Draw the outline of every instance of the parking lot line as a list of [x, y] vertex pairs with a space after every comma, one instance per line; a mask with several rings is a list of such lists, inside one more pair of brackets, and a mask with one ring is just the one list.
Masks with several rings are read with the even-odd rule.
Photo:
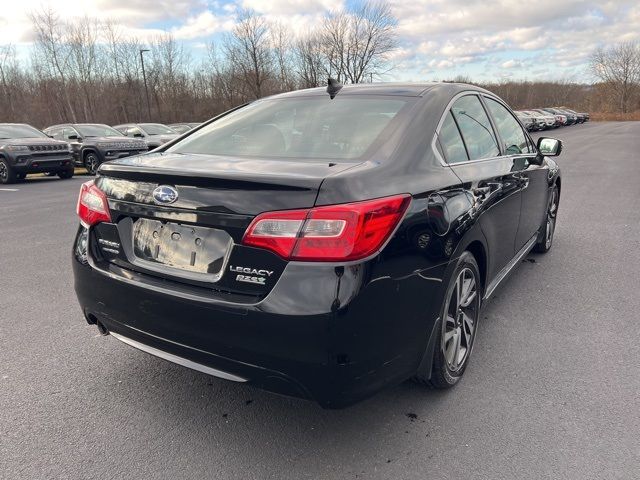
[[7, 188], [0, 188], [0, 191], [5, 191], [14, 192], [19, 191], [19, 189]]

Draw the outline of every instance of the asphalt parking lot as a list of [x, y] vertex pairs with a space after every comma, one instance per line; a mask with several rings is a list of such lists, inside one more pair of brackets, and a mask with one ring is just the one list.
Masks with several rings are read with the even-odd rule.
[[81, 177], [63, 181], [53, 178], [32, 179], [0, 190], [0, 479], [210, 478], [232, 479], [636, 479], [640, 477], [640, 190], [640, 122], [628, 123], [588, 123], [544, 134], [562, 139], [565, 149], [558, 161], [563, 171], [563, 188], [554, 248], [548, 255], [530, 255], [486, 307], [471, 362], [462, 382], [450, 392], [433, 392], [408, 382], [344, 411], [324, 411], [313, 403], [278, 396], [194, 372], [142, 353], [98, 332], [83, 320], [73, 292], [70, 262], [71, 243], [77, 225], [74, 210]]

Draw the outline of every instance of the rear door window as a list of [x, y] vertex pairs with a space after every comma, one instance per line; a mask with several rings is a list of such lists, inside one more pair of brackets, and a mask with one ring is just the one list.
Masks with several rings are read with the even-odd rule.
[[500, 155], [500, 150], [489, 119], [479, 99], [476, 95], [467, 95], [457, 100], [453, 105], [451, 109], [453, 115], [459, 127], [466, 146], [468, 155], [470, 160], [475, 160], [495, 157]]
[[465, 146], [459, 130], [450, 111], [446, 115], [438, 136], [438, 139], [443, 150], [445, 158], [448, 163], [457, 163], [467, 161], [469, 160]]
[[498, 132], [504, 144], [504, 150], [506, 155], [513, 155], [527, 153], [531, 153], [527, 139], [520, 124], [508, 110], [500, 103], [490, 98], [485, 97], [485, 101], [490, 112], [493, 117]]

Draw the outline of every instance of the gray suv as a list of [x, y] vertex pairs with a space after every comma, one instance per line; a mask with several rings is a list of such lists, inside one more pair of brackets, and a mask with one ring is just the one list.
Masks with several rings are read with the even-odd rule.
[[144, 141], [127, 137], [110, 126], [103, 124], [59, 124], [47, 128], [43, 131], [52, 138], [69, 142], [72, 148], [75, 164], [79, 166], [84, 166], [89, 173], [94, 175], [102, 162], [147, 152], [148, 148]]
[[140, 138], [145, 140], [148, 146], [149, 150], [155, 149], [161, 145], [178, 137], [178, 133], [165, 125], [157, 123], [130, 123], [114, 126], [114, 128], [126, 136]]
[[27, 124], [0, 123], [0, 184], [7, 184], [24, 179], [28, 173], [49, 173], [56, 174], [63, 179], [71, 178], [75, 172], [69, 144], [65, 142], [52, 139], [39, 130]]

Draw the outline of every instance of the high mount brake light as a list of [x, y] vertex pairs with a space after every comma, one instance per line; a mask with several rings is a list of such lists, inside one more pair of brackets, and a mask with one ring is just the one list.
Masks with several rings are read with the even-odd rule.
[[404, 214], [410, 202], [410, 194], [400, 195], [352, 203], [317, 207], [309, 209], [269, 212], [258, 215], [247, 229], [242, 242], [244, 245], [268, 249], [287, 260], [308, 261], [350, 261], [362, 259], [378, 251], [393, 232]]
[[86, 227], [94, 225], [101, 222], [111, 222], [111, 218], [107, 198], [105, 194], [94, 183], [94, 181], [90, 181], [81, 185], [76, 211], [82, 224]]

